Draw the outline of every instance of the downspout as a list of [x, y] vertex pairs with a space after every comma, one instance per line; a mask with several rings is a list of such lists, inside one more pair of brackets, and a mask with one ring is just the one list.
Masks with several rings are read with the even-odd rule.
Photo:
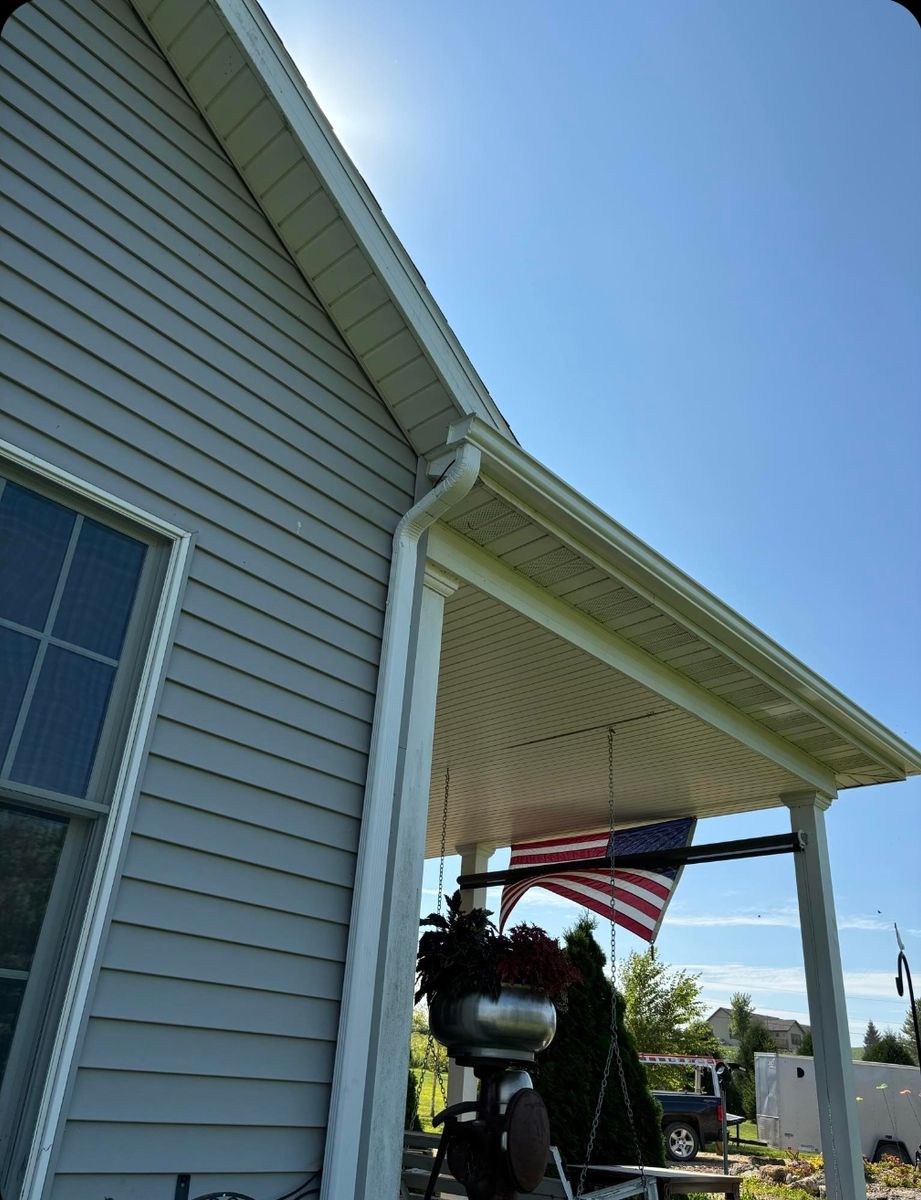
[[356, 1136], [364, 1112], [375, 995], [381, 951], [381, 936], [391, 824], [396, 795], [399, 747], [408, 669], [420, 539], [428, 528], [468, 494], [478, 479], [482, 454], [476, 447], [464, 442], [439, 482], [402, 517], [395, 530], [357, 863], [323, 1171], [321, 1200], [337, 1200], [354, 1197], [359, 1157]]

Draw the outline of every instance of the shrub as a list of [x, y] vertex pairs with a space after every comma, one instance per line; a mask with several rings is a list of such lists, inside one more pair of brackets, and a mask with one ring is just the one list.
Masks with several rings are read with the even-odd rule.
[[910, 1188], [921, 1189], [921, 1167], [905, 1164], [895, 1157], [886, 1155], [879, 1163], [864, 1163], [866, 1181], [884, 1185], [891, 1188]]
[[419, 1106], [419, 1090], [414, 1070], [409, 1068], [405, 1104], [404, 1130], [421, 1131], [422, 1128], [418, 1112]]
[[737, 1059], [745, 1069], [741, 1072], [734, 1072], [727, 1091], [727, 1105], [730, 1111], [744, 1115], [747, 1120], [754, 1121], [756, 1117], [756, 1090], [754, 1070], [754, 1053], [761, 1051], [776, 1051], [776, 1045], [771, 1035], [760, 1021], [754, 1020], [748, 1026], [738, 1048]]
[[868, 1061], [892, 1064], [913, 1065], [914, 1060], [905, 1042], [897, 1035], [889, 1031], [880, 1036], [876, 1044], [864, 1050], [864, 1061]]
[[[568, 1162], [583, 1162], [609, 1042], [611, 984], [605, 972], [605, 956], [593, 936], [594, 920], [584, 915], [563, 938], [571, 961], [580, 973], [580, 980], [569, 987], [567, 1011], [560, 1013], [555, 1040], [539, 1057], [534, 1083], [548, 1106], [552, 1139]], [[617, 1035], [642, 1155], [646, 1165], [664, 1165], [664, 1149], [661, 1128], [661, 1108], [653, 1098], [635, 1044], [624, 1023], [622, 1000], [618, 1005]], [[612, 1066], [593, 1154], [594, 1162], [634, 1162], [636, 1152], [623, 1101], [616, 1063]]]

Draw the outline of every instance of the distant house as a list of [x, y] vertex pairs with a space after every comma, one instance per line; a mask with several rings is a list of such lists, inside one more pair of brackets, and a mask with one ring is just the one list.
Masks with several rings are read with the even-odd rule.
[[[810, 1032], [810, 1027], [795, 1020], [781, 1018], [755, 1012], [754, 1019], [762, 1024], [772, 1036], [779, 1051], [786, 1052], [794, 1052], [798, 1050], [806, 1034]], [[730, 1034], [730, 1023], [731, 1009], [720, 1006], [707, 1018], [707, 1022], [722, 1045], [739, 1045], [739, 1040]]]

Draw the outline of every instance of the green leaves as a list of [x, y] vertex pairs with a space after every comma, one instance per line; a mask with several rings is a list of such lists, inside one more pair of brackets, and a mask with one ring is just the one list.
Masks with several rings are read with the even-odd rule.
[[417, 972], [418, 984], [415, 1001], [425, 998], [428, 1003], [438, 993], [455, 996], [475, 991], [497, 997], [501, 989], [499, 962], [502, 940], [490, 918], [493, 913], [484, 909], [461, 910], [461, 892], [457, 891], [447, 899], [447, 916], [431, 913], [419, 923], [423, 927], [432, 927], [420, 939], [417, 955]]
[[491, 911], [478, 908], [465, 912], [461, 909], [461, 895], [459, 891], [447, 899], [447, 915], [432, 913], [419, 923], [428, 930], [420, 939], [417, 957], [418, 988], [415, 998], [417, 1003], [424, 996], [429, 1003], [435, 994], [457, 996], [471, 992], [481, 992], [497, 998], [503, 984], [527, 986], [545, 992], [553, 1000], [560, 999], [568, 987], [579, 978], [565, 951], [540, 928], [532, 924], [519, 924], [506, 936], [499, 934], [491, 920]]
[[619, 982], [624, 998], [626, 1022], [641, 1052], [654, 1053], [721, 1054], [718, 1040], [704, 1019], [705, 1007], [700, 997], [700, 989], [697, 976], [668, 965], [657, 956], [654, 946], [644, 953], [633, 952], [623, 962], [619, 971]]

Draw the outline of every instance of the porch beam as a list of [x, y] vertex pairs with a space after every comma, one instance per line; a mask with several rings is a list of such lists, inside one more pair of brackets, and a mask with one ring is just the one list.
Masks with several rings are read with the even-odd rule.
[[798, 777], [806, 785], [827, 798], [836, 796], [835, 773], [806, 752], [616, 633], [546, 591], [451, 529], [438, 523], [429, 532], [428, 557], [465, 581], [553, 633], [696, 716]]
[[[791, 833], [747, 839], [738, 839], [717, 843], [709, 843], [666, 850], [629, 854], [614, 855], [617, 868], [654, 870], [667, 867], [736, 860], [799, 852], [805, 847], [805, 840], [798, 830]], [[530, 878], [572, 871], [605, 870], [610, 868], [612, 857], [605, 855], [596, 858], [504, 869], [492, 872], [468, 873], [463, 860], [457, 881], [459, 889], [485, 889], [490, 886], [500, 886]]]
[[781, 796], [790, 811], [791, 826], [807, 835], [803, 852], [794, 857], [804, 963], [814, 1055], [821, 1141], [829, 1200], [865, 1200], [866, 1195], [851, 1050], [824, 815], [829, 802], [809, 792]]

